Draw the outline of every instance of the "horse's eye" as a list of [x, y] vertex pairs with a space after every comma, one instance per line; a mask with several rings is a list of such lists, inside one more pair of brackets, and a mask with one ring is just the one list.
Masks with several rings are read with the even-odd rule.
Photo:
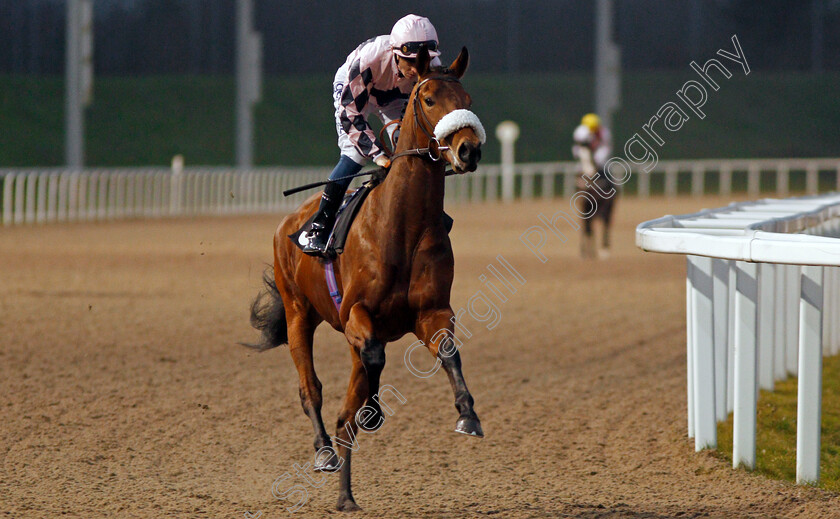
[[435, 103], [435, 101], [430, 97], [426, 97], [424, 100], [425, 104], [429, 107], [432, 107]]

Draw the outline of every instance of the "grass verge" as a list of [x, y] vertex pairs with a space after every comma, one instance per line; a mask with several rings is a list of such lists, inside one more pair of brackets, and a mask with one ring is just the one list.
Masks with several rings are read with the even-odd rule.
[[[756, 471], [769, 477], [794, 482], [796, 475], [796, 412], [797, 378], [791, 378], [785, 381], [776, 383], [774, 392], [761, 391], [758, 404], [757, 421], [757, 442]], [[823, 358], [823, 377], [820, 480], [819, 487], [840, 493], [840, 356]], [[733, 423], [731, 414], [727, 421], [718, 425], [718, 455], [731, 464], [732, 460]]]

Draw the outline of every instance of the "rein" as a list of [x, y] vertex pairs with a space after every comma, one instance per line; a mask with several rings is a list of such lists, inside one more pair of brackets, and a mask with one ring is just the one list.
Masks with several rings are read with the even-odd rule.
[[[416, 148], [398, 153], [390, 157], [391, 161], [404, 156], [419, 156], [423, 158], [429, 157], [434, 163], [442, 159], [442, 152], [450, 150], [450, 146], [441, 146], [440, 140], [422, 123], [424, 122], [429, 126], [434, 127], [421, 105], [419, 99], [419, 92], [421, 87], [428, 82], [434, 80], [461, 83], [458, 79], [450, 76], [436, 76], [426, 78], [416, 85], [413, 98], [414, 118], [415, 123], [429, 139], [429, 146], [425, 148]], [[423, 121], [421, 121], [419, 114], [423, 115]]]

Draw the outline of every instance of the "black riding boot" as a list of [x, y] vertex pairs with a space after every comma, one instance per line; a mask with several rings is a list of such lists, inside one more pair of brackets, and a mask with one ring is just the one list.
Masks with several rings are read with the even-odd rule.
[[311, 230], [307, 233], [308, 243], [303, 250], [304, 253], [318, 256], [322, 256], [326, 254], [328, 240], [335, 222], [336, 214], [347, 188], [338, 182], [327, 184], [322, 197], [318, 212], [313, 221]]

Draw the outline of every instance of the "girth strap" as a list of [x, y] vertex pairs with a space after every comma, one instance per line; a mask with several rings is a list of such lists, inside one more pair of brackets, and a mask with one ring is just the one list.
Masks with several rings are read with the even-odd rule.
[[337, 310], [340, 314], [340, 307], [342, 300], [342, 296], [338, 289], [337, 283], [334, 270], [333, 262], [331, 261], [325, 263], [325, 277], [330, 296], [335, 304]]

